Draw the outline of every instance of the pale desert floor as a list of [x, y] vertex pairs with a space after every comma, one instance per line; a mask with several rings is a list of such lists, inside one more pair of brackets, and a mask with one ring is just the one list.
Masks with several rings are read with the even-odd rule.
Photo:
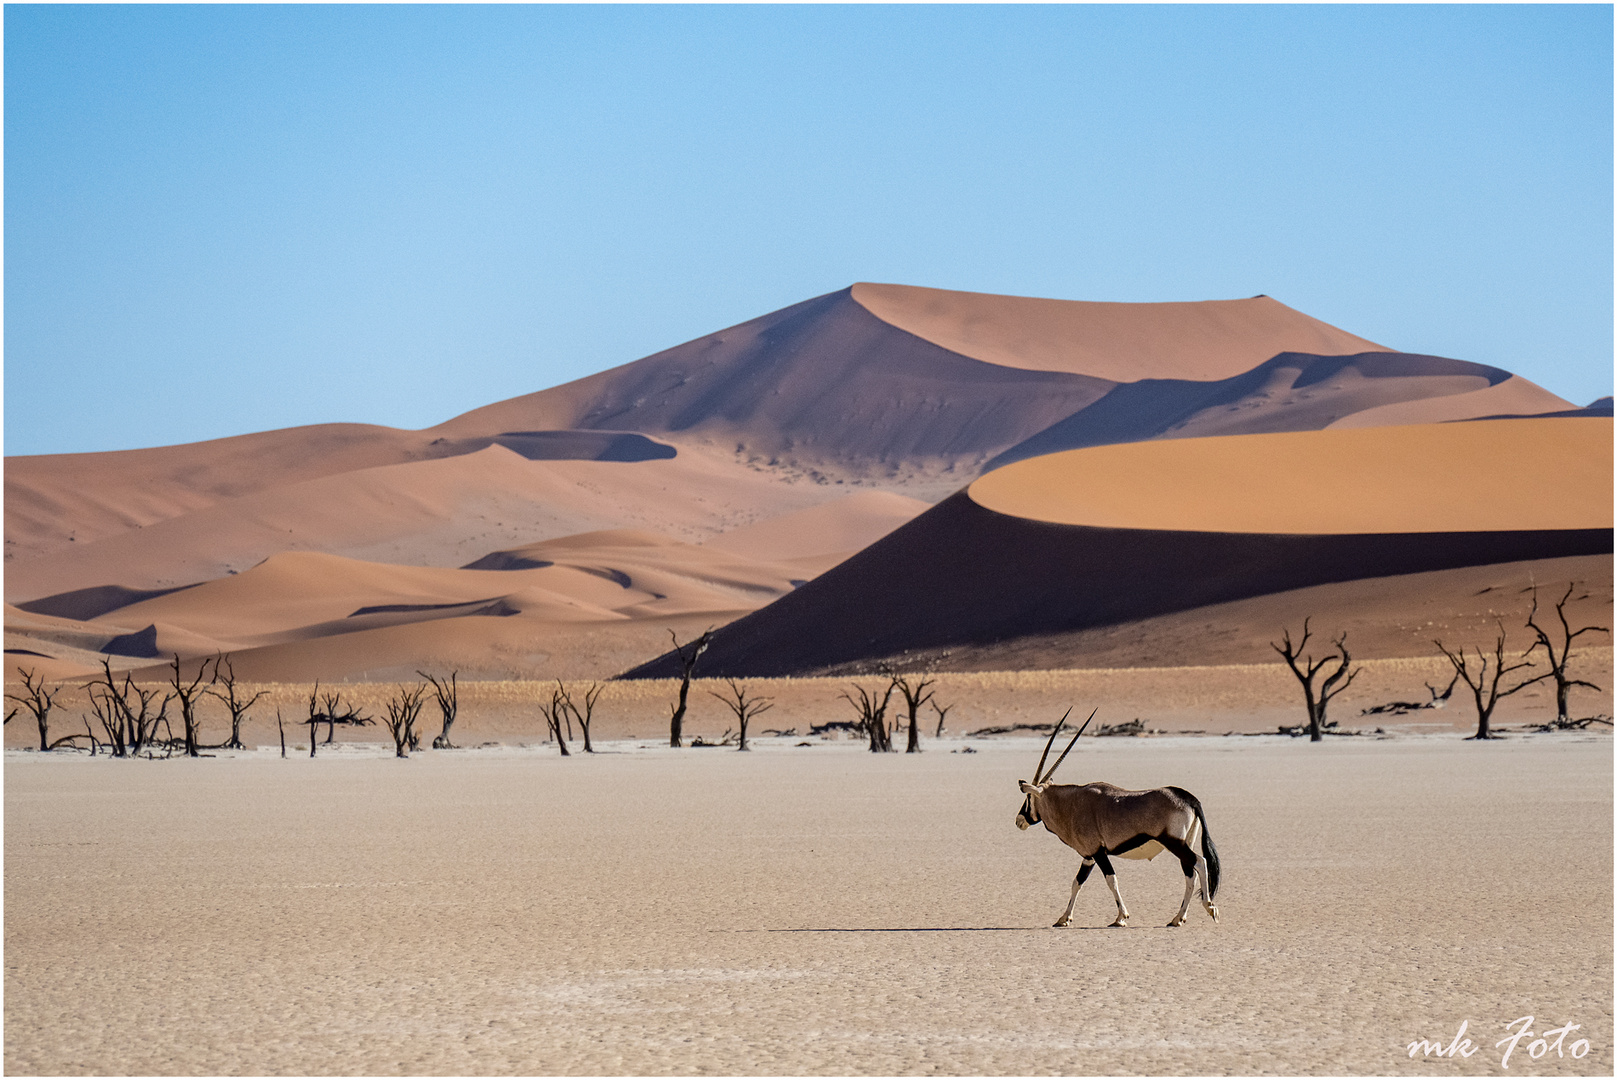
[[[8, 1073], [1342, 1074], [1608, 1074], [1613, 1070], [1612, 740], [1609, 734], [1528, 735], [1480, 745], [1448, 733], [1308, 742], [1277, 737], [1086, 740], [1062, 768], [1062, 780], [1186, 786], [1202, 799], [1223, 861], [1220, 925], [1197, 911], [1184, 929], [1164, 929], [1183, 888], [1171, 861], [1121, 863], [1120, 882], [1138, 927], [1102, 930], [1114, 909], [1099, 879], [1085, 887], [1072, 930], [1051, 930], [1077, 861], [1051, 834], [1012, 826], [1040, 739], [930, 740], [923, 755], [871, 755], [853, 742], [763, 738], [751, 754], [614, 740], [600, 754], [563, 759], [541, 745], [420, 753], [403, 762], [371, 744], [283, 760], [271, 749], [206, 759], [132, 762], [8, 751], [5, 768], [5, 1068]], [[1500, 1069], [1502, 1024], [1529, 1013], [1537, 1031], [1572, 1021], [1593, 1044], [1585, 1059], [1516, 1056]], [[1411, 1062], [1411, 1039], [1450, 1039], [1463, 1020], [1485, 1049], [1465, 1061]]]

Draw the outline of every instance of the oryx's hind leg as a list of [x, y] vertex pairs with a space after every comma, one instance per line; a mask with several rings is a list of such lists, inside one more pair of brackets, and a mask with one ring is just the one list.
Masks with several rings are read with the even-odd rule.
[[1096, 852], [1095, 858], [1113, 895], [1118, 908], [1117, 918], [1110, 925], [1114, 927], [1126, 927], [1129, 914], [1118, 887], [1114, 869], [1105, 851]]
[[1094, 867], [1094, 860], [1090, 858], [1084, 858], [1081, 867], [1074, 880], [1068, 905], [1063, 913], [1053, 925], [1055, 927], [1064, 927], [1069, 925], [1076, 899], [1085, 880]]
[[1217, 923], [1218, 919], [1217, 907], [1209, 900], [1208, 868], [1205, 857], [1195, 854], [1194, 845], [1200, 838], [1200, 821], [1194, 823], [1186, 840], [1181, 840], [1171, 837], [1160, 838], [1165, 848], [1178, 857], [1186, 877], [1185, 891], [1179, 912], [1167, 926], [1174, 927], [1183, 925], [1192, 899], [1199, 889], [1201, 900], [1205, 910]]
[[1184, 924], [1200, 875], [1205, 898], [1205, 870], [1201, 865], [1201, 861], [1186, 842], [1171, 836], [1158, 837], [1164, 847], [1178, 858], [1185, 876], [1185, 889], [1180, 909], [1177, 914], [1166, 926], [1177, 927]]

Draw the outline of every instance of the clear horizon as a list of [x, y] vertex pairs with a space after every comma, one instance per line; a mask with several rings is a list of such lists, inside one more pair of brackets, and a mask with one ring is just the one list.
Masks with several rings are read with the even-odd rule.
[[347, 421], [413, 428], [603, 370], [860, 280], [1084, 300], [1220, 300], [1261, 293], [1387, 347], [1503, 366], [1580, 405], [1613, 392], [1612, 9], [1608, 6], [1394, 6], [6, 7], [5, 454], [87, 452], [186, 442], [304, 424]]

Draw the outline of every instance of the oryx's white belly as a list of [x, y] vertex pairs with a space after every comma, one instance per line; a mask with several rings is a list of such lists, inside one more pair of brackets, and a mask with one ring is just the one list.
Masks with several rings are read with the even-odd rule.
[[1117, 858], [1150, 860], [1164, 851], [1164, 847], [1158, 842], [1154, 840], [1126, 852], [1117, 853]]

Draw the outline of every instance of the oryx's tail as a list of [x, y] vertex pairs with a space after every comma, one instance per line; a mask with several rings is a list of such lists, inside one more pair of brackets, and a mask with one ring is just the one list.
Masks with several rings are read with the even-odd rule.
[[1208, 873], [1207, 884], [1207, 898], [1210, 903], [1215, 898], [1220, 878], [1220, 866], [1217, 851], [1208, 830], [1203, 809], [1198, 799], [1187, 790], [1177, 787], [1168, 788], [1183, 799], [1193, 810], [1198, 820], [1202, 839], [1202, 854], [1206, 861]]

